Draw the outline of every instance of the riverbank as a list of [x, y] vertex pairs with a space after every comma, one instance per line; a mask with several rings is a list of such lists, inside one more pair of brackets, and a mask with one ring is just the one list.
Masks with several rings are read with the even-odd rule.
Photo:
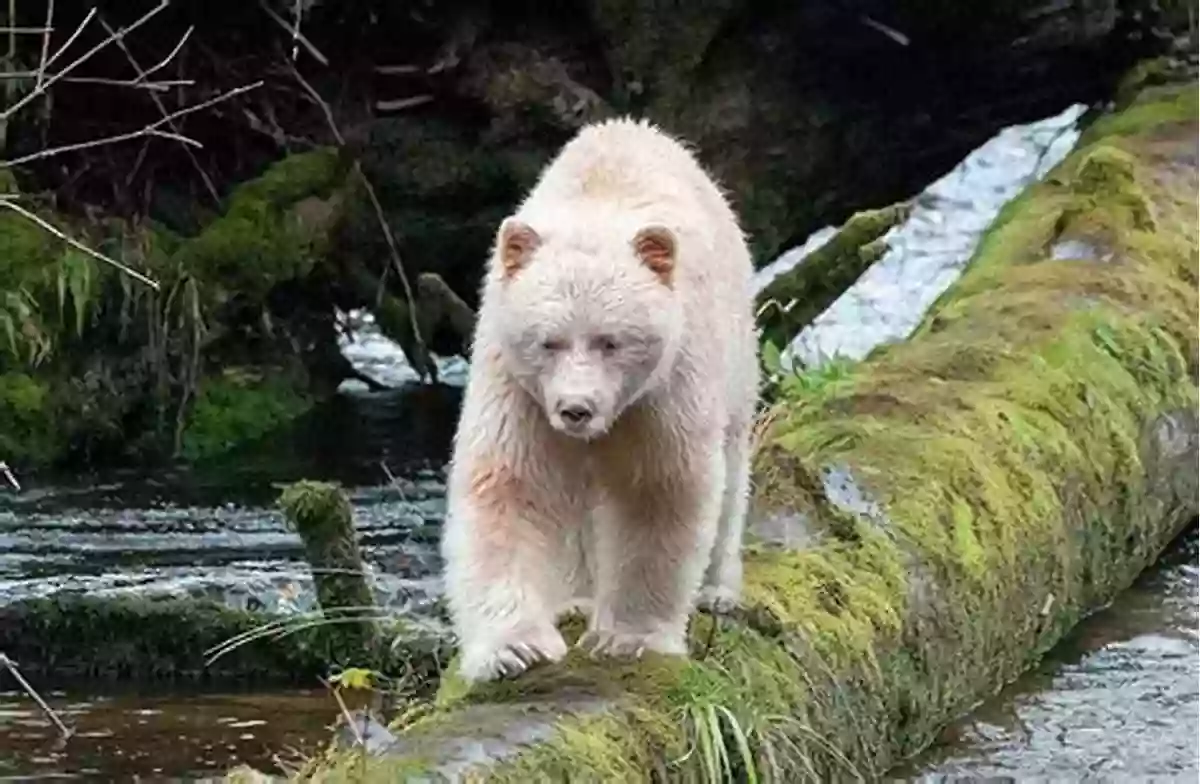
[[[582, 770], [638, 781], [699, 743], [731, 752], [732, 766], [778, 777], [876, 776], [933, 740], [941, 725], [1030, 666], [1077, 621], [1125, 587], [1195, 515], [1196, 233], [1195, 86], [1145, 89], [1133, 102], [1091, 127], [1080, 149], [1002, 213], [965, 276], [938, 303], [914, 339], [881, 352], [834, 383], [797, 389], [773, 411], [759, 455], [757, 495], [762, 540], [747, 553], [747, 610], [728, 623], [696, 618], [693, 662], [596, 667], [573, 658], [516, 682], [467, 692], [449, 677], [432, 714], [408, 726], [386, 756], [365, 761], [343, 753], [317, 766], [331, 775], [352, 763], [372, 776], [473, 767], [492, 780], [524, 780]], [[496, 741], [487, 755], [463, 757], [457, 742], [484, 734]], [[819, 546], [793, 551], [794, 534]]]

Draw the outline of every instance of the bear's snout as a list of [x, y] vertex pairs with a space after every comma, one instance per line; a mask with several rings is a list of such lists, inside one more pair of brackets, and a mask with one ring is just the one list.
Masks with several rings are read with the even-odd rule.
[[586, 424], [593, 416], [593, 409], [589, 404], [581, 403], [573, 403], [566, 405], [560, 406], [558, 413], [565, 423], [571, 426], [580, 426]]
[[559, 431], [569, 435], [587, 439], [593, 437], [603, 430], [602, 416], [598, 416], [597, 404], [594, 400], [581, 396], [564, 396], [556, 401], [551, 418], [552, 423]]

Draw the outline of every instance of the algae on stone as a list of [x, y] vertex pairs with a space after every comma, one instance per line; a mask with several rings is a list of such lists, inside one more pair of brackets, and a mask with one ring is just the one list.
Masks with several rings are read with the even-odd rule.
[[[691, 661], [596, 665], [573, 653], [563, 664], [536, 668], [516, 681], [468, 690], [450, 673], [433, 708], [404, 729], [388, 754], [368, 759], [333, 753], [309, 771], [323, 780], [377, 780], [454, 774], [477, 781], [646, 780], [674, 777], [807, 781], [880, 778], [890, 766], [933, 742], [939, 728], [1036, 662], [1073, 624], [1127, 586], [1197, 514], [1197, 190], [1196, 119], [1166, 108], [1196, 90], [1195, 83], [1172, 88], [1131, 107], [1141, 124], [1115, 116], [1052, 172], [1002, 212], [961, 280], [942, 297], [914, 336], [853, 367], [837, 384], [790, 388], [765, 417], [756, 462], [755, 517], [746, 551], [744, 606], [729, 619], [693, 618]], [[772, 530], [802, 529], [815, 546], [797, 550], [771, 538]], [[1087, 242], [1094, 255], [1054, 251], [1069, 241]]]

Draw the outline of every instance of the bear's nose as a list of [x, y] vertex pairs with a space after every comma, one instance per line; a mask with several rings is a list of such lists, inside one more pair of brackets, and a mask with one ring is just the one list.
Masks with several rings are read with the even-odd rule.
[[577, 426], [585, 424], [592, 418], [593, 414], [591, 407], [581, 403], [570, 403], [560, 407], [559, 412], [560, 417], [568, 424], [572, 426]]

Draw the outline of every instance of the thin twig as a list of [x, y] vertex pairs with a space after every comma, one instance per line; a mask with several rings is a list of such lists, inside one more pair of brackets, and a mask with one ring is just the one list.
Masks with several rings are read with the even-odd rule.
[[299, 48], [299, 44], [301, 36], [300, 29], [303, 19], [304, 10], [303, 3], [304, 0], [295, 0], [293, 8], [294, 26], [292, 33], [293, 42], [292, 55], [292, 61], [298, 60]]
[[[132, 32], [147, 22], [169, 5], [170, 0], [161, 0], [160, 4], [127, 27], [121, 29], [115, 35], [105, 39], [90, 49], [66, 67], [52, 75], [28, 94], [0, 113], [0, 119], [6, 119], [10, 117], [30, 102], [41, 96], [47, 89], [74, 69], [89, 59], [102, 48]], [[46, 63], [47, 67], [74, 39], [74, 35], [71, 40], [63, 47]], [[85, 23], [95, 13], [94, 9], [86, 18]], [[82, 29], [82, 24], [76, 32], [76, 36]]]
[[79, 84], [98, 84], [117, 87], [124, 87], [136, 89], [143, 89], [154, 92], [167, 92], [176, 87], [195, 85], [195, 80], [188, 79], [148, 82], [137, 80], [118, 80], [95, 77], [72, 77], [62, 81]]
[[337, 702], [344, 718], [345, 718], [351, 729], [359, 746], [365, 749], [366, 745], [364, 737], [357, 724], [340, 694], [340, 690], [324, 678], [320, 678], [321, 682], [329, 689]]
[[0, 473], [8, 482], [12, 486], [17, 493], [21, 492], [21, 486], [15, 474], [5, 461], [0, 461]]
[[372, 69], [377, 73], [383, 75], [396, 75], [417, 73], [423, 70], [421, 66], [410, 64], [398, 64], [396, 65], [386, 65], [376, 66]]
[[[188, 145], [184, 143], [184, 150], [200, 177], [214, 204], [220, 205], [220, 196], [214, 184]], [[138, 75], [135, 84], [150, 84], [144, 81], [147, 75], [123, 40], [118, 40], [118, 44], [122, 50], [130, 64]], [[182, 130], [171, 118], [171, 114], [159, 96], [153, 93], [149, 93], [151, 98], [173, 132], [182, 136]], [[111, 36], [116, 34], [101, 15], [99, 19], [100, 23]], [[186, 40], [193, 28], [189, 27], [182, 40]], [[172, 52], [179, 52], [178, 45]]]
[[260, 7], [279, 25], [292, 35], [294, 44], [292, 60], [295, 60], [298, 53], [295, 48], [295, 43], [298, 42], [303, 45], [310, 55], [325, 67], [329, 66], [328, 60], [315, 46], [309, 39], [300, 32], [300, 26], [302, 9], [299, 0], [296, 3], [296, 20], [294, 25], [289, 23], [268, 6], [264, 0], [259, 0]]
[[44, 713], [58, 728], [64, 740], [72, 736], [73, 731], [64, 724], [57, 714], [42, 698], [37, 692], [20, 673], [15, 662], [8, 658], [4, 653], [0, 653], [0, 666], [5, 667], [23, 689], [39, 706]]
[[[375, 215], [388, 247], [392, 264], [401, 281], [407, 304], [408, 315], [416, 348], [420, 355], [421, 361], [426, 365], [425, 372], [436, 383], [436, 369], [421, 333], [413, 290], [402, 263], [395, 238], [376, 192], [356, 157], [351, 168], [366, 192], [371, 202]], [[332, 109], [316, 90], [299, 72], [295, 65], [289, 61], [288, 65], [294, 77], [321, 109], [329, 127], [339, 147], [345, 148], [346, 143], [334, 117]]]
[[35, 27], [22, 27], [0, 26], [0, 33], [20, 35], [27, 34], [42, 34], [46, 32], [52, 32], [53, 28]]
[[174, 48], [158, 63], [154, 66], [142, 73], [138, 80], [143, 80], [165, 67], [170, 63], [182, 48], [194, 30], [194, 26], [189, 26]]
[[395, 111], [425, 104], [434, 101], [433, 95], [428, 94], [424, 94], [407, 98], [390, 100], [377, 100], [374, 107], [380, 112]]
[[45, 230], [66, 242], [73, 247], [99, 260], [112, 266], [157, 290], [159, 289], [159, 284], [141, 273], [105, 255], [70, 237], [36, 214], [20, 206], [13, 198], [0, 196], [0, 208], [8, 209], [35, 223]]
[[176, 111], [136, 131], [101, 138], [39, 151], [19, 158], [7, 161], [0, 161], [0, 169], [14, 166], [68, 152], [127, 141], [151, 135], [174, 139], [198, 147], [203, 147], [201, 143], [184, 136], [159, 130], [160, 127], [174, 120], [224, 101], [258, 87], [264, 83], [260, 81], [236, 88], [206, 101]]
[[[155, 82], [143, 82], [139, 80], [124, 80], [95, 77], [69, 77], [61, 80], [63, 83], [84, 84], [97, 84], [120, 87], [125, 87], [158, 91], [166, 91], [173, 87], [194, 85], [194, 80], [189, 79]], [[41, 76], [41, 71], [16, 72], [0, 73], [0, 80], [7, 81], [36, 80]]]
[[71, 45], [80, 36], [87, 25], [97, 12], [97, 8], [93, 7], [88, 12], [83, 19], [61, 47], [53, 54], [49, 58], [44, 64], [44, 68], [48, 69]]
[[[4, 60], [4, 71], [13, 71], [16, 66], [17, 44], [17, 33], [11, 28], [7, 34], [8, 42], [7, 54]], [[5, 119], [0, 119], [0, 148], [7, 149], [8, 144], [7, 123]], [[12, 101], [18, 92], [14, 84], [4, 84], [4, 98], [6, 103]], [[9, 0], [7, 11], [7, 21], [11, 22], [15, 20], [16, 14], [16, 0]]]
[[34, 88], [40, 87], [44, 78], [45, 69], [48, 61], [50, 40], [53, 29], [54, 6], [55, 4], [54, 0], [48, 0], [47, 7], [47, 14], [45, 24], [45, 29], [43, 33], [41, 54], [39, 60], [38, 77]]

